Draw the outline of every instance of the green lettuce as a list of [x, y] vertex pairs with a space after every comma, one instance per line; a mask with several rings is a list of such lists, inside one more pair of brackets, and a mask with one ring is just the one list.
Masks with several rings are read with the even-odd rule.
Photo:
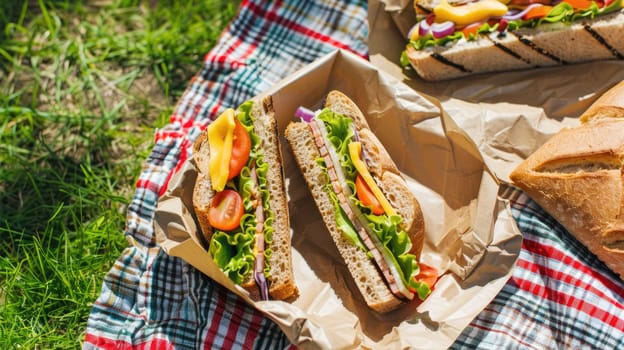
[[331, 184], [327, 184], [325, 190], [329, 195], [333, 205], [334, 206], [336, 223], [339, 230], [360, 249], [367, 252], [367, 249], [361, 240], [355, 229], [353, 225], [340, 205], [338, 198], [333, 189]]
[[265, 246], [265, 262], [264, 273], [266, 277], [270, 279], [270, 269], [268, 263], [272, 255], [271, 247], [273, 232], [274, 213], [270, 210], [269, 203], [270, 196], [267, 183], [268, 164], [264, 160], [260, 145], [261, 141], [254, 131], [251, 111], [254, 101], [247, 101], [238, 107], [236, 115], [238, 119], [249, 133], [251, 140], [251, 150], [249, 159], [237, 178], [228, 182], [227, 187], [236, 191], [241, 195], [245, 211], [238, 229], [228, 232], [215, 230], [210, 242], [209, 251], [217, 265], [228, 277], [238, 284], [248, 279], [254, 270], [255, 256], [253, 250], [255, 239], [256, 218], [252, 203], [252, 195], [253, 181], [251, 177], [251, 166], [255, 163], [259, 189], [265, 214], [264, 228]]
[[210, 253], [218, 267], [235, 283], [240, 284], [248, 279], [249, 274], [253, 272], [254, 266], [254, 256], [252, 250], [254, 242], [254, 237], [245, 234], [241, 232], [236, 232], [231, 234], [221, 231], [215, 231], [212, 236], [209, 248]]

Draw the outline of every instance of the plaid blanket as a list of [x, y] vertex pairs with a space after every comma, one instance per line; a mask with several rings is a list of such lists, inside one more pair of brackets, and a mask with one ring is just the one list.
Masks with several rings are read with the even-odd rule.
[[[83, 349], [138, 348], [179, 349], [216, 348], [239, 349], [286, 349], [294, 347], [275, 324], [239, 298], [180, 259], [168, 256], [156, 245], [152, 223], [158, 198], [165, 190], [170, 178], [190, 155], [192, 142], [211, 120], [227, 107], [235, 106], [264, 91], [284, 77], [336, 48], [342, 48], [367, 58], [367, 1], [324, 0], [273, 1], [247, 0], [242, 2], [239, 13], [224, 32], [214, 49], [206, 55], [203, 68], [191, 81], [175, 110], [168, 125], [156, 132], [154, 147], [136, 184], [136, 191], [129, 209], [125, 234], [132, 244], [126, 248], [104, 279], [101, 292], [91, 309]], [[512, 277], [494, 300], [470, 323], [451, 348], [529, 348], [542, 349], [565, 348], [624, 348], [624, 283], [619, 279], [532, 201], [519, 191], [511, 189], [508, 195], [511, 200], [513, 214], [523, 234], [522, 250]]]

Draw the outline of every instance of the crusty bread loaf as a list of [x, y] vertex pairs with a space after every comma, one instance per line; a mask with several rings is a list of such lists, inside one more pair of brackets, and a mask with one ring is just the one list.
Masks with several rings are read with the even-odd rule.
[[603, 94], [580, 116], [580, 121], [585, 124], [591, 120], [602, 118], [620, 118], [624, 117], [624, 92], [624, 81], [613, 87]]
[[[510, 175], [512, 182], [523, 190], [568, 230], [573, 235], [611, 269], [624, 279], [624, 117], [624, 97], [624, 84], [620, 83], [590, 107], [582, 124], [576, 127], [562, 129], [518, 166]], [[601, 116], [602, 112], [609, 113]]]
[[[323, 189], [331, 182], [325, 171], [316, 162], [321, 156], [316, 145], [313, 134], [306, 123], [294, 122], [287, 126], [285, 135], [299, 167], [326, 226], [341, 256], [344, 260], [353, 278], [365, 301], [370, 308], [381, 313], [391, 311], [401, 305], [401, 301], [392, 294], [373, 260], [369, 257], [368, 253], [357, 247], [341, 233], [336, 222], [335, 208], [328, 193]], [[327, 96], [325, 106], [337, 112], [352, 118], [359, 131], [360, 139], [363, 148], [367, 153], [371, 173], [379, 179], [378, 184], [390, 203], [404, 219], [402, 224], [412, 241], [412, 254], [420, 256], [424, 240], [424, 219], [418, 202], [407, 186], [394, 163], [383, 146], [370, 130], [365, 117], [353, 101], [339, 91], [332, 91]]]
[[[255, 100], [251, 112], [254, 125], [254, 131], [261, 141], [264, 160], [268, 165], [267, 182], [268, 190], [270, 194], [269, 205], [274, 214], [272, 243], [271, 245], [272, 255], [269, 263], [271, 279], [269, 285], [269, 293], [272, 299], [285, 300], [295, 298], [298, 294], [298, 289], [295, 282], [292, 268], [290, 226], [284, 180], [281, 151], [279, 145], [279, 138], [271, 98], [267, 97], [262, 100]], [[197, 178], [193, 193], [193, 202], [195, 213], [206, 241], [210, 242], [212, 230], [207, 218], [210, 203], [214, 195], [208, 171], [208, 161], [210, 156], [207, 132], [203, 132], [194, 143], [193, 155], [198, 171]], [[250, 292], [253, 299], [259, 299], [259, 293], [252, 275], [250, 275], [249, 279], [240, 285]]]
[[508, 30], [504, 36], [494, 33], [490, 35], [481, 35], [478, 39], [470, 41], [464, 39], [442, 46], [428, 47], [419, 51], [407, 44], [406, 52], [412, 67], [422, 79], [430, 81], [448, 80], [478, 73], [496, 72], [553, 66], [599, 60], [624, 59], [624, 41], [621, 34], [624, 29], [624, 9], [592, 19], [582, 19], [569, 24], [560, 23], [544, 24], [534, 28], [522, 28], [515, 30]]

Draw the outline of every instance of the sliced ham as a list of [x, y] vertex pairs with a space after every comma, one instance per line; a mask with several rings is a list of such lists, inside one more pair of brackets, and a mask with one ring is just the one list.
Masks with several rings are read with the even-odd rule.
[[255, 208], [256, 223], [255, 242], [255, 253], [254, 278], [260, 291], [260, 296], [262, 300], [269, 300], [268, 289], [268, 285], [264, 273], [265, 258], [264, 254], [265, 250], [264, 224], [265, 218], [261, 195], [260, 193], [255, 164], [252, 167], [250, 175], [254, 185], [253, 194], [253, 201]]

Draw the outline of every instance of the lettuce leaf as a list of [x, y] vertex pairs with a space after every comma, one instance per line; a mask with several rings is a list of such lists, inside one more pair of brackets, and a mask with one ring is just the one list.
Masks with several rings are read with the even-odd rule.
[[367, 249], [354, 228], [352, 223], [344, 212], [335, 193], [330, 183], [325, 187], [325, 190], [329, 195], [335, 211], [335, 216], [336, 222], [338, 229], [360, 249], [367, 252]]
[[210, 241], [209, 251], [215, 262], [219, 267], [231, 280], [237, 284], [244, 282], [253, 271], [255, 258], [252, 249], [254, 242], [254, 237], [245, 234], [241, 232], [231, 234], [221, 231], [215, 231]]
[[354, 136], [354, 131], [351, 126], [352, 122], [351, 119], [335, 113], [326, 107], [319, 114], [316, 118], [317, 118], [323, 121], [326, 127], [330, 143], [333, 145], [342, 167], [344, 173], [347, 180], [354, 180], [357, 174], [355, 167], [351, 161], [348, 148], [348, 145], [352, 140]]
[[429, 285], [425, 283], [417, 281], [413, 279], [411, 279], [409, 287], [413, 290], [415, 290], [419, 297], [419, 299], [424, 300], [431, 292], [432, 291]]

